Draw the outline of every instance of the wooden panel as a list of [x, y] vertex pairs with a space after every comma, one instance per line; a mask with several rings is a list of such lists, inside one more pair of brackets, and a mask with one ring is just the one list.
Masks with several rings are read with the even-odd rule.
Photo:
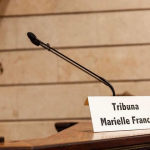
[[148, 28], [150, 25], [150, 17], [149, 13], [150, 11], [146, 11], [142, 12], [143, 11], [139, 11], [135, 12], [131, 12], [117, 13], [119, 12], [114, 13], [100, 14], [98, 16], [98, 24], [97, 22], [98, 28], [98, 42], [100, 45], [103, 44], [124, 44], [143, 43], [149, 43], [150, 39], [150, 32]]
[[[63, 82], [94, 81], [95, 79], [91, 77], [77, 68], [76, 68], [67, 62], [59, 58], [50, 52], [44, 50], [42, 51], [32, 51], [8, 52], [0, 53], [0, 61], [3, 71], [0, 75], [0, 84], [7, 84], [40, 83], [49, 83], [56, 82], [54, 83]], [[62, 53], [76, 61], [99, 75], [109, 80], [124, 80], [145, 79], [150, 79], [150, 73], [149, 69], [150, 61], [149, 57], [150, 55], [150, 46], [134, 46], [136, 47], [130, 46], [132, 47], [115, 47], [105, 48], [77, 49], [61, 50]]]
[[0, 14], [1, 16], [14, 15], [22, 15], [39, 14], [54, 13], [75, 12], [94, 11], [100, 11], [115, 10], [134, 9], [141, 9], [150, 8], [150, 1], [148, 0], [132, 0], [132, 2], [128, 0], [103, 0], [91, 0], [93, 1], [87, 0], [71, 0], [73, 1], [67, 0], [35, 0], [29, 1], [31, 0], [26, 0], [26, 2], [23, 1], [25, 0], [1, 0], [0, 3]]
[[[1, 37], [5, 37], [7, 33], [7, 36], [15, 38], [17, 47], [15, 47], [14, 43], [12, 44], [7, 41], [7, 48], [13, 49], [20, 48], [36, 48], [29, 40], [26, 35], [28, 31], [34, 32], [39, 38], [46, 42], [50, 42], [51, 46], [56, 47], [54, 46], [60, 47], [65, 46], [63, 47], [70, 46], [84, 46], [82, 45], [89, 46], [100, 45], [123, 44], [149, 43], [150, 39], [150, 30], [149, 32], [150, 20], [149, 11], [136, 11], [134, 12], [125, 12], [117, 13], [119, 12], [111, 13], [88, 14], [76, 15], [47, 16], [29, 17], [22, 17], [16, 18], [16, 28], [12, 26], [13, 30], [17, 34], [13, 34], [12, 32], [2, 32]], [[3, 22], [5, 27], [9, 26], [9, 24], [13, 24], [13, 19], [8, 18], [7, 23]], [[4, 49], [6, 48], [5, 44], [1, 45], [0, 49]]]
[[[84, 106], [84, 102], [87, 96], [112, 95], [112, 94], [109, 88], [99, 83], [91, 83], [87, 84], [74, 84], [54, 85], [40, 86], [10, 87], [0, 87], [0, 95], [3, 99], [1, 101], [0, 110], [4, 110], [3, 107], [5, 107], [5, 111], [2, 113], [0, 113], [0, 120], [15, 119], [26, 119], [55, 118], [83, 118], [90, 117], [89, 107]], [[124, 83], [112, 83], [115, 89], [117, 94], [120, 94], [127, 91], [134, 95], [150, 95], [150, 82], [126, 82]]]
[[[80, 118], [89, 117], [90, 115], [88, 107], [84, 107], [84, 102], [88, 94], [93, 95], [98, 95], [99, 91], [100, 91], [97, 85], [93, 85], [93, 86], [85, 84], [80, 86], [77, 84], [75, 85], [61, 85], [43, 86], [23, 87], [13, 87], [14, 89], [14, 93], [21, 93], [18, 96], [17, 102], [18, 106], [18, 118], [21, 119], [27, 119], [52, 118]], [[9, 92], [8, 86], [6, 89]], [[86, 90], [81, 90], [81, 89], [85, 89]]]
[[[87, 96], [109, 95], [111, 95], [111, 92], [109, 88], [97, 83], [97, 84], [68, 85], [48, 86], [44, 88], [44, 87], [23, 88], [21, 89], [23, 94], [23, 97], [22, 95], [18, 95], [18, 111], [19, 113], [18, 118], [22, 119], [26, 119], [31, 118], [31, 119], [38, 118], [77, 118], [90, 117], [90, 115], [89, 108], [85, 107], [83, 104]], [[136, 95], [150, 95], [150, 89], [149, 82], [142, 82], [136, 83], [119, 83], [113, 84], [115, 89], [117, 93], [122, 93], [125, 91], [129, 91], [131, 94]]]
[[42, 138], [46, 138], [52, 135], [57, 133], [56, 129], [55, 128], [55, 123], [60, 122], [58, 123], [65, 122], [82, 122], [80, 121], [84, 122], [87, 120], [62, 120], [44, 121], [41, 120], [37, 121], [33, 121], [11, 122], [0, 122], [0, 136], [4, 136], [6, 141], [26, 140], [33, 139]]
[[[148, 79], [150, 78], [149, 74], [150, 74], [149, 70], [150, 58], [149, 60], [150, 50], [149, 52], [150, 46], [136, 46], [134, 47], [121, 47], [99, 48], [82, 49], [74, 50], [66, 50], [62, 51], [65, 55], [71, 58], [97, 74], [107, 79], [108, 80], [124, 80], [143, 79]], [[89, 81], [93, 81], [94, 79], [85, 73], [76, 68], [67, 62], [61, 59], [59, 59], [59, 81]]]
[[9, 88], [9, 90], [6, 89], [8, 88], [1, 88], [0, 93], [0, 109], [1, 111], [0, 116], [0, 120], [10, 119], [14, 118], [12, 119], [17, 119], [18, 115], [18, 111], [17, 98], [17, 93], [16, 91], [15, 93], [13, 88]]
[[16, 19], [14, 18], [10, 18], [8, 19], [4, 18], [0, 18], [0, 49], [16, 48], [17, 45], [16, 44], [17, 40], [16, 35]]
[[28, 83], [50, 82], [57, 82], [58, 78], [57, 57], [52, 54], [49, 54], [47, 51], [44, 50], [42, 51], [17, 52], [13, 52], [1, 53], [0, 56], [0, 62], [3, 69], [3, 71], [0, 76], [0, 82], [1, 84]]
[[29, 40], [26, 35], [26, 33], [30, 31], [36, 34], [37, 37], [42, 40], [46, 42], [50, 42], [51, 47], [52, 46], [70, 46], [89, 45], [93, 45], [97, 44], [97, 37], [98, 39], [96, 26], [97, 16], [95, 15], [88, 15], [84, 14], [86, 15], [74, 15], [48, 16], [27, 17], [23, 17], [17, 18], [17, 33], [16, 38], [18, 39], [17, 48], [28, 48], [32, 47], [35, 48], [35, 44], [34, 46]]

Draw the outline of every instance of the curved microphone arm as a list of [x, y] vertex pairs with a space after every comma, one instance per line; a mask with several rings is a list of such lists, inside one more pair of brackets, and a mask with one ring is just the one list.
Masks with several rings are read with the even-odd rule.
[[100, 81], [106, 85], [111, 89], [113, 96], [115, 96], [115, 91], [112, 85], [107, 81], [103, 78], [97, 75], [91, 71], [81, 65], [69, 58], [63, 54], [54, 49], [55, 48], [50, 47], [50, 45], [48, 44], [43, 43], [43, 42], [36, 38], [36, 36], [32, 33], [28, 32], [28, 36], [33, 44], [37, 45], [37, 46], [41, 45], [41, 46], [49, 51], [50, 51], [61, 58], [70, 63], [81, 70], [85, 72], [99, 81]]

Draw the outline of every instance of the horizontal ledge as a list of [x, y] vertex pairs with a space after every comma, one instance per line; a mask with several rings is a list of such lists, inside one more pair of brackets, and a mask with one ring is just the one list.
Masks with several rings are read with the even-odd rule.
[[50, 13], [36, 14], [31, 14], [17, 15], [7, 15], [3, 16], [5, 15], [0, 15], [0, 18], [5, 18], [20, 17], [25, 17], [40, 16], [46, 16], [51, 15], [49, 16], [56, 15], [72, 15], [87, 14], [102, 13], [111, 13], [115, 12], [113, 13], [118, 12], [125, 12], [129, 11], [127, 12], [134, 11], [149, 11], [150, 9], [150, 8], [146, 8], [136, 9], [132, 8], [134, 9], [124, 9], [112, 10], [108, 10], [94, 11], [84, 11], [72, 12], [68, 12], [54, 13]]
[[47, 121], [68, 121], [81, 120], [89, 120], [92, 118], [60, 118], [62, 119], [58, 118], [54, 118], [52, 119], [46, 118], [48, 119], [44, 119], [40, 118], [42, 119], [38, 118], [40, 119], [14, 119], [0, 120], [0, 123], [8, 122], [12, 123], [10, 122], [34, 122]]
[[[150, 44], [150, 43], [133, 43], [129, 44], [114, 44], [108, 45], [110, 44], [102, 45], [92, 45], [86, 46], [88, 45], [78, 46], [71, 46], [65, 47], [67, 46], [63, 47], [54, 47], [55, 49], [62, 50], [73, 49], [77, 49], [86, 48], [84, 49], [88, 48], [86, 49], [91, 48], [103, 48], [107, 47], [105, 48], [110, 47], [122, 47], [137, 46], [149, 46]], [[37, 47], [35, 48], [27, 48], [11, 49], [0, 49], [0, 53], [7, 52], [13, 52], [28, 51], [41, 51], [46, 49], [39, 47], [41, 48]]]
[[[102, 82], [96, 81], [81, 81], [77, 82], [73, 81], [75, 82], [57, 82], [43, 83], [29, 83], [15, 84], [0, 84], [0, 87], [5, 87], [20, 86], [41, 86], [56, 85], [63, 85], [78, 84], [90, 84], [95, 83], [102, 84]], [[118, 83], [123, 82], [141, 82], [150, 81], [150, 79], [134, 79], [130, 80], [108, 80], [108, 82], [115, 83], [120, 82]]]

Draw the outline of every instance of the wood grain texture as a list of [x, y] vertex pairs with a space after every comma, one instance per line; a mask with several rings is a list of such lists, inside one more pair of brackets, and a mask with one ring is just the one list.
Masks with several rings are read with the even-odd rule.
[[14, 150], [22, 150], [20, 149], [25, 150], [32, 150], [32, 146], [28, 143], [23, 141], [12, 141], [10, 142], [0, 143], [0, 149], [5, 150], [3, 149], [11, 150], [9, 149]]
[[[44, 50], [42, 51], [30, 51], [10, 52], [0, 53], [0, 62], [2, 65], [3, 71], [0, 75], [0, 85], [9, 84], [28, 84], [51, 83], [74, 82], [91, 81], [95, 81], [95, 79], [91, 77], [82, 71], [76, 68], [67, 62], [56, 56], [50, 52]], [[149, 69], [150, 61], [149, 57], [150, 55], [150, 46], [129, 46], [127, 47], [93, 48], [72, 49], [64, 50], [60, 50], [60, 52], [71, 58], [80, 64], [91, 70], [95, 73], [109, 80], [139, 80], [150, 79], [150, 73]]]
[[[149, 137], [150, 139], [150, 130], [143, 130], [127, 131], [109, 132], [93, 133], [92, 126], [91, 122], [82, 122], [67, 129], [57, 134], [47, 138], [31, 140], [12, 142], [5, 142], [4, 144], [0, 144], [0, 149], [18, 149], [18, 148], [22, 149], [25, 147], [29, 149], [33, 149], [46, 150], [50, 149], [53, 150], [68, 150], [73, 149], [71, 150], [82, 149], [91, 150], [95, 149], [114, 148], [120, 147], [124, 149], [126, 148], [131, 149], [135, 148], [138, 149], [143, 148], [148, 148], [150, 147], [149, 143], [150, 143]], [[147, 143], [149, 144], [144, 144]], [[126, 146], [125, 148], [123, 147]]]
[[71, 0], [73, 1], [65, 0], [35, 0], [29, 1], [31, 0], [26, 0], [26, 2], [23, 1], [25, 0], [1, 0], [0, 3], [0, 16], [25, 15], [41, 14], [45, 14], [50, 13], [50, 14], [61, 13], [81, 12], [98, 11], [118, 10], [133, 9], [145, 9], [150, 8], [150, 4], [149, 0], [132, 0], [132, 2], [128, 0], [121, 0], [123, 1], [117, 0], [91, 0], [93, 1], [87, 0]]
[[46, 138], [53, 135], [57, 133], [55, 126], [55, 123], [61, 123], [66, 122], [64, 123], [79, 122], [84, 122], [88, 120], [76, 120], [70, 119], [72, 120], [51, 120], [47, 121], [43, 120], [33, 121], [23, 121], [5, 122], [0, 122], [0, 136], [4, 136], [5, 137], [5, 141], [12, 141], [25, 140], [41, 138]]
[[10, 18], [5, 18], [7, 22], [3, 22], [3, 25], [6, 29], [9, 24], [15, 23], [11, 27], [12, 32], [2, 32], [0, 36], [5, 37], [7, 34], [7, 37], [13, 37], [16, 42], [15, 45], [14, 42], [10, 42], [6, 47], [6, 43], [0, 45], [0, 49], [13, 49], [36, 48], [29, 40], [26, 35], [28, 31], [35, 33], [39, 39], [41, 39], [46, 42], [50, 42], [50, 45], [53, 47], [85, 46], [106, 45], [124, 44], [129, 44], [150, 43], [150, 30], [149, 32], [150, 20], [149, 11], [136, 11], [134, 12], [123, 12], [117, 13], [119, 12], [100, 14], [102, 13], [96, 14], [69, 15], [53, 16], [43, 16], [23, 17], [15, 18], [16, 22], [14, 23], [14, 19]]
[[[49, 119], [47, 118], [55, 119], [78, 118], [85, 118], [90, 117], [90, 112], [88, 107], [84, 106], [85, 99], [89, 96], [99, 96], [112, 95], [110, 89], [104, 85], [98, 82], [98, 83], [77, 84], [47, 85], [32, 86], [0, 87], [0, 97], [2, 97], [0, 105], [0, 109], [1, 109], [3, 113], [0, 113], [0, 120], [33, 119]], [[150, 95], [150, 82], [136, 82], [112, 83], [115, 89], [117, 94], [121, 94], [126, 91], [130, 92], [130, 94], [138, 96], [146, 96]]]
[[[100, 149], [117, 147], [126, 146], [137, 144], [149, 143], [150, 141], [149, 136], [150, 138], [150, 130], [144, 130], [126, 131], [110, 132], [93, 133], [92, 125], [91, 122], [83, 122], [85, 123], [80, 123], [71, 127], [70, 128], [59, 133], [51, 137], [49, 137], [45, 140], [46, 139], [40, 139], [28, 141], [27, 142], [37, 148], [39, 147], [45, 146], [46, 149], [55, 147], [56, 149], [60, 149], [57, 147], [61, 147], [61, 149], [66, 149], [64, 148], [70, 149], [74, 149], [78, 147], [79, 149], [83, 148], [88, 150], [93, 149]], [[145, 135], [145, 139], [144, 137]]]

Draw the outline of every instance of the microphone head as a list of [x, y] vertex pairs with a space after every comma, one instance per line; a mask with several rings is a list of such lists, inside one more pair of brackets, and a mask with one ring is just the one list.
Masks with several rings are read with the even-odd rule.
[[28, 32], [27, 35], [32, 43], [36, 45], [37, 46], [41, 45], [40, 44], [40, 42], [32, 32]]
[[32, 32], [28, 32], [27, 35], [28, 36], [30, 40], [35, 40], [36, 38], [36, 37]]

